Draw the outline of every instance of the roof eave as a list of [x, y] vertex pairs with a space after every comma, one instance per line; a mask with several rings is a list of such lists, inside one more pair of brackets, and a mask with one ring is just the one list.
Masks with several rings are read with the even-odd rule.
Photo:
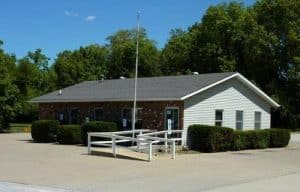
[[271, 98], [265, 93], [252, 83], [239, 73], [236, 73], [232, 75], [218, 81], [205, 87], [191, 93], [182, 97], [181, 96], [181, 100], [185, 100], [208, 89], [220, 84], [226, 81], [235, 77], [236, 77], [245, 84], [249, 87], [265, 100], [272, 106], [272, 107], [277, 108], [281, 106], [275, 101]]
[[[78, 102], [76, 103], [83, 102], [133, 102], [133, 99], [98, 99], [79, 99], [81, 100], [73, 99], [48, 99], [50, 100], [44, 99], [46, 100], [30, 100], [29, 103], [56, 103], [73, 102]], [[179, 101], [182, 99], [178, 98], [156, 98], [150, 99], [151, 98], [147, 99], [137, 99], [137, 102], [141, 102], [145, 101], [149, 102], [150, 101]]]

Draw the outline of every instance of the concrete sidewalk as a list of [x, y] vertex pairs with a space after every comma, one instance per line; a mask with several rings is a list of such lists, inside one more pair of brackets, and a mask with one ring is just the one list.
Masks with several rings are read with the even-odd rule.
[[71, 190], [65, 190], [61, 189], [53, 188], [38, 186], [23, 184], [7, 182], [0, 181], [0, 192], [71, 192]]
[[[236, 152], [212, 153], [178, 154], [174, 161], [169, 155], [154, 156], [153, 162], [146, 162], [147, 155], [134, 153], [127, 150], [118, 148], [119, 158], [112, 158], [111, 149], [107, 148], [98, 148], [96, 155], [88, 156], [86, 147], [51, 144], [40, 144], [31, 142], [30, 134], [0, 134], [0, 181], [6, 181], [12, 183], [0, 184], [0, 186], [10, 187], [8, 191], [16, 192], [21, 186], [29, 192], [39, 186], [45, 186], [50, 188], [39, 187], [43, 190], [53, 191], [62, 189], [67, 190], [95, 192], [102, 191], [152, 191], [209, 191], [279, 191], [299, 191], [300, 167], [300, 135], [293, 135], [291, 144], [287, 148], [258, 150], [249, 150]], [[16, 183], [24, 183], [24, 186]]]

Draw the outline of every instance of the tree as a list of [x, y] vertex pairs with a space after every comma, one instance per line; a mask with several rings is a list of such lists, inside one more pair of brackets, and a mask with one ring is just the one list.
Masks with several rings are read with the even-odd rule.
[[44, 54], [43, 54], [41, 49], [37, 49], [33, 52], [29, 51], [27, 55], [23, 58], [19, 60], [16, 73], [16, 78], [15, 83], [18, 87], [22, 96], [18, 101], [20, 108], [16, 114], [14, 120], [20, 122], [30, 122], [37, 118], [37, 105], [33, 104], [27, 102], [32, 98], [51, 91], [55, 88], [55, 83], [53, 78], [51, 74], [53, 70], [50, 69], [48, 65], [49, 58]]
[[[121, 76], [129, 77], [133, 77], [134, 75], [136, 51], [136, 30], [119, 30], [113, 35], [108, 37], [107, 39], [109, 42], [107, 46], [109, 50], [108, 71], [107, 78], [118, 78]], [[146, 34], [146, 30], [142, 29], [139, 34], [139, 76], [154, 76], [160, 74], [159, 63], [159, 52], [155, 46], [155, 42], [149, 39]]]
[[254, 5], [254, 9], [257, 14], [257, 22], [264, 27], [268, 34], [276, 38], [276, 43], [272, 43], [269, 45], [274, 51], [274, 56], [272, 61], [274, 68], [273, 79], [272, 77], [274, 87], [270, 87], [280, 100], [282, 106], [278, 113], [280, 113], [279, 118], [283, 118], [281, 122], [277, 122], [274, 126], [284, 126], [293, 127], [300, 126], [300, 102], [299, 100], [300, 90], [299, 86], [300, 82], [300, 64], [299, 60], [300, 54], [300, 12], [299, 14], [300, 6], [300, 2], [297, 0], [263, 0], [258, 2]]
[[279, 102], [282, 106], [274, 115], [275, 119], [279, 119], [278, 123], [273, 119], [273, 126], [290, 127], [294, 127], [299, 126], [300, 118], [300, 108], [295, 106], [300, 106], [299, 99], [299, 78], [300, 72], [299, 68], [300, 48], [300, 12], [300, 2], [296, 0], [262, 0], [256, 2], [253, 6], [247, 7], [240, 3], [233, 2], [211, 6], [206, 12], [200, 22], [194, 24], [186, 31], [179, 31], [172, 36], [162, 51], [161, 61], [164, 74], [170, 74], [183, 73], [187, 70], [192, 71], [197, 71], [201, 73], [213, 72], [238, 71], [254, 82], [262, 89]]
[[87, 80], [96, 80], [101, 78], [107, 74], [107, 55], [108, 53], [107, 48], [96, 44], [90, 45], [85, 47], [81, 47], [77, 50], [71, 51], [67, 50], [62, 52], [58, 54], [57, 58], [55, 61], [53, 68], [57, 76], [57, 81], [56, 83], [58, 88], [62, 88], [71, 85]]
[[191, 48], [191, 36], [188, 32], [184, 31], [181, 29], [175, 29], [170, 32], [171, 37], [169, 39], [166, 45], [162, 51], [160, 59], [162, 72], [166, 75], [177, 74], [183, 74], [191, 70], [190, 65], [189, 52]]
[[0, 41], [0, 132], [1, 132], [9, 127], [9, 123], [12, 118], [14, 117], [15, 113], [18, 109], [18, 105], [16, 101], [18, 100], [19, 96], [19, 91], [17, 87], [13, 83], [15, 72], [15, 67], [16, 69], [15, 62], [16, 60], [14, 55], [10, 55], [4, 52], [4, 51], [1, 47], [2, 43], [4, 42]]

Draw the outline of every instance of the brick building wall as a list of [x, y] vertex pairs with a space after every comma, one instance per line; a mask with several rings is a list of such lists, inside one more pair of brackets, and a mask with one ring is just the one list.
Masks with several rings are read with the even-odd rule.
[[[84, 122], [86, 117], [90, 117], [91, 111], [95, 108], [101, 108], [103, 111], [103, 120], [109, 121], [113, 121], [121, 124], [122, 120], [122, 108], [132, 108], [134, 102], [75, 102], [71, 103], [39, 103], [39, 119], [59, 119], [59, 114], [64, 114], [65, 123], [69, 123], [69, 113], [72, 108], [77, 108], [79, 111], [78, 122]], [[141, 108], [142, 126], [143, 129], [151, 129], [164, 130], [165, 124], [165, 109], [168, 107], [175, 107], [179, 109], [179, 128], [183, 129], [183, 117], [184, 105], [182, 101], [151, 101], [147, 102], [137, 102], [137, 108]]]

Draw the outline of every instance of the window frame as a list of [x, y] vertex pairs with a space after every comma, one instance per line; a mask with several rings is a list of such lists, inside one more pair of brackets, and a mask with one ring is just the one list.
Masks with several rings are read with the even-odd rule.
[[[94, 121], [99, 121], [103, 120], [104, 114], [104, 112], [103, 107], [95, 107], [93, 108], [92, 109], [92, 116], [93, 114], [92, 119]], [[102, 117], [99, 118], [101, 119], [96, 120], [95, 116], [96, 118], [96, 110], [100, 110], [98, 109], [102, 110]]]
[[80, 121], [78, 120], [76, 120], [76, 123], [73, 123], [72, 120], [72, 110], [77, 109], [78, 110], [78, 114], [77, 115], [81, 114], [80, 113], [80, 111], [79, 107], [71, 107], [69, 111], [69, 124], [79, 124]]
[[[224, 109], [215, 109], [215, 113], [214, 124], [216, 126], [223, 126], [224, 118]], [[217, 119], [217, 112], [221, 112], [221, 120]], [[217, 124], [220, 123], [220, 125]]]
[[[128, 123], [130, 122], [132, 127], [132, 119], [133, 115], [132, 117], [133, 113], [133, 107], [123, 107], [121, 110], [121, 118], [120, 118], [121, 120], [122, 128], [124, 128], [123, 125], [123, 117], [124, 111], [125, 109], [129, 109], [131, 114], [130, 117], [131, 115], [130, 121], [127, 122]], [[136, 123], [139, 121], [143, 122], [143, 119], [142, 114], [140, 118], [138, 115], [138, 110], [144, 111], [143, 110], [143, 108], [141, 107], [137, 107], [136, 110], [136, 120], [135, 118]]]
[[164, 130], [167, 130], [167, 110], [169, 109], [173, 110], [177, 110], [178, 117], [177, 118], [177, 128], [173, 129], [175, 130], [180, 129], [180, 123], [179, 119], [180, 121], [179, 107], [165, 107], [164, 114]]
[[[254, 114], [254, 127], [256, 130], [260, 130], [261, 129], [262, 117], [262, 112], [260, 111], [255, 111]], [[256, 114], [259, 114], [259, 121], [257, 121], [256, 116]], [[259, 123], [259, 124], [258, 128], [257, 125], [256, 127], [257, 123]]]
[[[244, 128], [244, 111], [242, 110], [236, 110], [236, 121], [235, 119], [236, 124], [235, 122], [236, 126], [235, 125], [236, 129], [237, 130], [243, 130]], [[238, 113], [241, 112], [241, 116], [242, 114], [241, 119], [242, 120], [238, 120]], [[238, 127], [238, 124], [241, 123], [241, 127]]]

